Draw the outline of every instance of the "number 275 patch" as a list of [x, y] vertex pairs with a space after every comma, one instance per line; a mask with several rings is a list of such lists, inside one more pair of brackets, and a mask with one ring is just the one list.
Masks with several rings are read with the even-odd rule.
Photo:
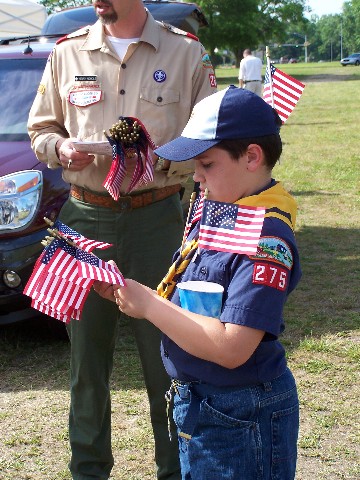
[[253, 283], [266, 285], [277, 289], [283, 291], [286, 289], [288, 277], [288, 271], [277, 266], [267, 263], [255, 263], [253, 273]]

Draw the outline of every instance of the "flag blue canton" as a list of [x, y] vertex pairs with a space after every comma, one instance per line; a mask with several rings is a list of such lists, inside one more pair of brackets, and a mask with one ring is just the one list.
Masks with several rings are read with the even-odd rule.
[[60, 240], [54, 239], [50, 244], [50, 245], [45, 248], [45, 253], [41, 260], [41, 262], [45, 265], [49, 263], [56, 251], [60, 248], [70, 255], [74, 257], [76, 257], [76, 247], [74, 247], [70, 245], [66, 242], [62, 240]]
[[235, 228], [238, 209], [238, 205], [229, 204], [225, 203], [223, 204], [215, 202], [209, 202], [209, 201], [205, 203], [204, 211], [205, 209], [205, 217], [202, 221], [202, 224], [206, 226], [210, 226], [218, 228], [222, 228], [231, 230]]
[[77, 260], [88, 264], [94, 266], [98, 267], [99, 265], [99, 260], [100, 260], [97, 256], [88, 253], [79, 249], [77, 249], [76, 256]]
[[275, 67], [271, 64], [270, 63], [270, 68], [267, 68], [265, 72], [265, 76], [264, 81], [265, 84], [270, 83], [270, 73], [271, 71], [271, 76], [273, 76], [275, 72]]
[[70, 235], [74, 237], [81, 237], [81, 235], [76, 231], [72, 229], [58, 220], [54, 223], [54, 228], [58, 229], [59, 231], [65, 235]]

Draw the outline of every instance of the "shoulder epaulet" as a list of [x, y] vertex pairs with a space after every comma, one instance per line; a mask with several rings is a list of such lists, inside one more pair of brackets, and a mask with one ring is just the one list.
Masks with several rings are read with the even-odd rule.
[[171, 32], [176, 34], [185, 36], [192, 39], [196, 41], [199, 41], [199, 38], [193, 34], [189, 33], [190, 32], [185, 31], [173, 26], [173, 25], [165, 23], [166, 22], [161, 22], [162, 26]]
[[58, 39], [56, 42], [57, 45], [63, 42], [72, 38], [76, 38], [87, 34], [89, 31], [90, 26], [89, 25], [87, 26], [82, 28], [64, 36]]

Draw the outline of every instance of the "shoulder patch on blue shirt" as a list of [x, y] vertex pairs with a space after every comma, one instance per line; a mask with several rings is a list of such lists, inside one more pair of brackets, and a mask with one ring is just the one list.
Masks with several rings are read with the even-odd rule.
[[256, 255], [250, 256], [251, 259], [258, 259], [272, 261], [280, 264], [291, 270], [293, 263], [293, 255], [289, 246], [285, 241], [280, 238], [276, 237], [266, 237], [266, 236], [259, 239]]

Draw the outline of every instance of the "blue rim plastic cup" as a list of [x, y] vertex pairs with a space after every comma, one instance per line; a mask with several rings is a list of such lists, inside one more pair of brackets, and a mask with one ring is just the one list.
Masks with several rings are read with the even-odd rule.
[[190, 281], [177, 284], [177, 286], [179, 293], [181, 307], [189, 311], [211, 317], [220, 318], [224, 287], [216, 283], [203, 281]]

